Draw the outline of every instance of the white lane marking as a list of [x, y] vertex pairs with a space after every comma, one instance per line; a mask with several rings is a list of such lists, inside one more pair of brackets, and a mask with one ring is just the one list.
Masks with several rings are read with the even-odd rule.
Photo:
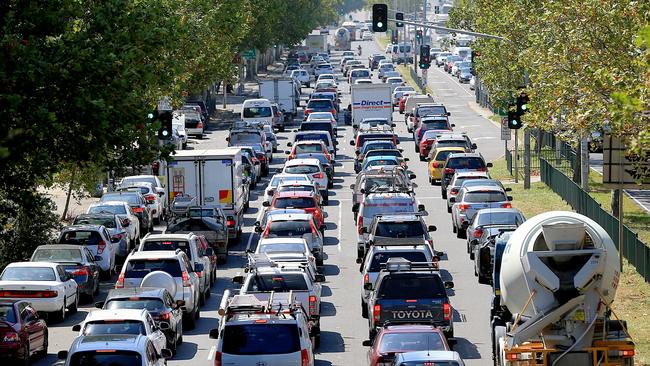
[[207, 360], [209, 361], [213, 359], [216, 352], [216, 346], [212, 346], [208, 355]]
[[252, 240], [255, 233], [253, 232], [251, 233], [250, 233], [246, 248], [246, 252], [247, 251], [251, 249]]
[[[438, 68], [438, 72], [443, 74], [444, 75], [450, 80], [451, 80], [452, 84], [456, 86], [468, 95], [471, 96], [473, 96], [474, 95], [464, 88], [459, 84], [447, 73], [442, 70], [439, 70]], [[441, 90], [445, 90], [443, 89], [438, 89]]]
[[337, 247], [339, 252], [343, 251], [342, 250], [342, 244], [341, 246], [342, 240], [342, 204], [343, 203], [339, 202], [338, 207], [338, 224], [337, 222], [338, 228], [338, 243]]
[[496, 139], [496, 137], [490, 136], [486, 136], [482, 137], [477, 137], [472, 140], [487, 140]]

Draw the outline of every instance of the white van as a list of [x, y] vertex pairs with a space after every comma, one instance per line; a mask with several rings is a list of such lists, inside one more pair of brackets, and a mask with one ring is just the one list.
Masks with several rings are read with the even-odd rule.
[[274, 116], [271, 103], [268, 99], [248, 99], [250, 100], [245, 100], [242, 106], [241, 116], [241, 120], [245, 122], [261, 123], [267, 125], [272, 126]]
[[349, 83], [350, 85], [354, 85], [356, 80], [361, 79], [371, 79], [371, 73], [369, 69], [355, 69], [350, 71], [349, 76]]
[[456, 47], [452, 50], [452, 54], [455, 55], [462, 57], [464, 59], [470, 58], [472, 53], [472, 49], [469, 47]]
[[392, 59], [393, 63], [404, 63], [405, 61], [411, 63], [413, 62], [413, 51], [411, 45], [407, 43], [401, 43], [399, 44], [395, 44], [391, 45], [392, 48], [390, 54], [392, 55]]

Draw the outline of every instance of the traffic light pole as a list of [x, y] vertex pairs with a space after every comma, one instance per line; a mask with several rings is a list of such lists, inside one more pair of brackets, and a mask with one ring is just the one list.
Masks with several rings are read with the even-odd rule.
[[531, 154], [530, 147], [530, 130], [527, 128], [525, 128], [524, 133], [524, 189], [530, 189], [531, 181], [531, 159], [530, 152]]
[[518, 184], [518, 134], [518, 130], [515, 130], [514, 145], [514, 153], [513, 157], [514, 169], [514, 182]]
[[[418, 22], [403, 20], [402, 22], [405, 24], [411, 25], [428, 29], [441, 30], [456, 33], [470, 35], [477, 37], [488, 38], [500, 40], [504, 41], [509, 42], [509, 40], [503, 37], [489, 34], [469, 31], [459, 29], [451, 28]], [[389, 18], [388, 21], [397, 21], [393, 18]]]

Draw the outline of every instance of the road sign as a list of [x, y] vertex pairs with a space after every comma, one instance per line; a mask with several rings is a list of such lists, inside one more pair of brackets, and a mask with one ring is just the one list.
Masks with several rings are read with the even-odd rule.
[[624, 188], [625, 189], [646, 189], [650, 188], [650, 161], [641, 161], [636, 157], [628, 153], [627, 148], [628, 144], [625, 137], [622, 138], [613, 136], [609, 134], [604, 134], [603, 163], [603, 186], [607, 188], [614, 189]]
[[501, 124], [501, 140], [506, 141], [512, 140], [511, 139], [511, 130], [508, 126], [508, 118], [506, 117], [502, 117]]
[[243, 52], [243, 57], [248, 60], [254, 60], [256, 57], [256, 50], [254, 49], [253, 49]]

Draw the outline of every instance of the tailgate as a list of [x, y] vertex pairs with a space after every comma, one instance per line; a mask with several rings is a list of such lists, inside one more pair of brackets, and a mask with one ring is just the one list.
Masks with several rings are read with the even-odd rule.
[[443, 299], [400, 299], [398, 300], [379, 300], [378, 303], [381, 307], [380, 320], [381, 323], [388, 321], [393, 322], [417, 323], [418, 322], [444, 322]]

